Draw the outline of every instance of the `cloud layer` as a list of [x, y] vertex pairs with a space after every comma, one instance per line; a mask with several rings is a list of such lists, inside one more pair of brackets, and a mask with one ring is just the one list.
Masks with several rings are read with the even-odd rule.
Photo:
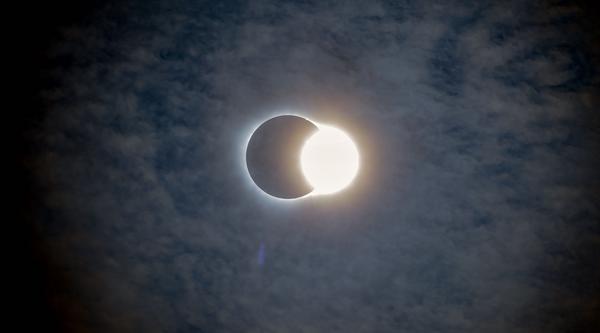
[[[39, 191], [35, 228], [51, 270], [50, 301], [67, 330], [136, 332], [535, 332], [592, 331], [599, 328], [600, 295], [598, 253], [600, 246], [599, 150], [598, 49], [591, 41], [599, 35], [584, 6], [545, 3], [409, 1], [225, 2], [131, 2], [101, 6], [86, 22], [64, 27], [49, 51], [43, 74], [49, 84], [39, 92], [45, 107], [45, 120], [28, 135], [34, 148], [29, 160]], [[283, 203], [264, 197], [249, 180], [243, 164], [243, 150], [250, 130], [267, 117], [283, 112], [301, 113], [318, 122], [339, 124], [353, 134], [361, 148], [364, 166], [354, 187], [338, 196]]]

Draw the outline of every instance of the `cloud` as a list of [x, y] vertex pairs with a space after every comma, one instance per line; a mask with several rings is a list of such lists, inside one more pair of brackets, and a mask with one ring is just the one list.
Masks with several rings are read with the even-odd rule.
[[[46, 108], [46, 119], [33, 140], [32, 169], [41, 188], [37, 230], [55, 264], [51, 272], [55, 280], [71, 281], [52, 291], [55, 306], [71, 330], [102, 331], [191, 331], [234, 332], [330, 331], [377, 332], [486, 331], [497, 332], [585, 330], [599, 324], [591, 316], [597, 308], [599, 268], [592, 253], [598, 248], [597, 159], [590, 153], [598, 148], [595, 90], [597, 53], [579, 24], [587, 14], [582, 9], [551, 4], [399, 2], [352, 2], [216, 4], [175, 3], [167, 5], [134, 2], [100, 9], [88, 24], [66, 27], [48, 55], [52, 65], [45, 74], [54, 83], [41, 92]], [[344, 196], [282, 205], [259, 195], [247, 177], [239, 154], [251, 126], [280, 110], [304, 111], [311, 120], [344, 124], [363, 146], [366, 158], [362, 179]], [[264, 266], [255, 262], [264, 243]]]

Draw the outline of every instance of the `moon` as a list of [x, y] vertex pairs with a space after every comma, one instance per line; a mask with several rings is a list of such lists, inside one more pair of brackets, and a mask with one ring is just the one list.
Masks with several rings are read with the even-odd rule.
[[249, 174], [254, 182], [261, 190], [274, 197], [285, 199], [292, 199], [302, 197], [312, 192], [313, 188], [307, 181], [303, 175], [300, 164], [300, 151], [307, 137], [319, 130], [317, 126], [307, 119], [293, 115], [282, 115], [270, 119], [260, 125], [253, 133], [249, 140], [246, 152], [246, 162]]
[[359, 153], [350, 136], [338, 128], [328, 125], [320, 124], [299, 116], [291, 115], [282, 115], [270, 119], [261, 124], [252, 134], [248, 142], [246, 153], [246, 162], [249, 175], [257, 186], [266, 193], [274, 197], [284, 199], [293, 199], [313, 195], [326, 195], [336, 193], [347, 187], [353, 180], [358, 172], [359, 166]]

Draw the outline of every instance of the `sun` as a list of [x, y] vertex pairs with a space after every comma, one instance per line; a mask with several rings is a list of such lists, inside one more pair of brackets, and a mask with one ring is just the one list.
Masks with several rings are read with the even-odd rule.
[[301, 169], [307, 181], [314, 189], [312, 195], [318, 195], [331, 194], [339, 191], [351, 184], [358, 172], [359, 166], [359, 153], [354, 143], [350, 137], [340, 129], [334, 127], [318, 124], [319, 130], [309, 137], [302, 147], [300, 159]]

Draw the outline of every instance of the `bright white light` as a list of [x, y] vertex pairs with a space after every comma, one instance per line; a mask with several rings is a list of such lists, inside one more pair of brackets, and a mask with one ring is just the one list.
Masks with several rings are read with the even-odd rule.
[[301, 168], [306, 179], [314, 188], [313, 194], [329, 194], [337, 192], [348, 186], [356, 176], [359, 166], [359, 154], [355, 145], [349, 136], [342, 131], [336, 128], [318, 124], [319, 130], [306, 141], [301, 152]]

